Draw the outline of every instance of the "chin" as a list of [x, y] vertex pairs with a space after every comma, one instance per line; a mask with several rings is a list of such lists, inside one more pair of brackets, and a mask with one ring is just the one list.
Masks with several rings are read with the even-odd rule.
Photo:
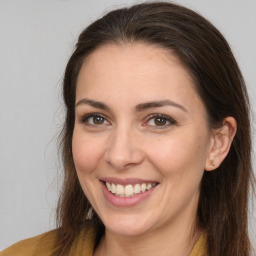
[[152, 227], [152, 219], [147, 221], [143, 215], [143, 217], [133, 216], [116, 216], [115, 218], [111, 217], [107, 221], [103, 221], [104, 225], [105, 225], [106, 229], [113, 233], [123, 236], [139, 236], [144, 234], [148, 232]]

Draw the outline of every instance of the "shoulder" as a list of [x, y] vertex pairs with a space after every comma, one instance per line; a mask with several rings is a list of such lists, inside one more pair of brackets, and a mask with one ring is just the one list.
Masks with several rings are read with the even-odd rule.
[[54, 230], [50, 231], [34, 237], [26, 239], [16, 243], [15, 244], [0, 252], [0, 256], [46, 256], [50, 255], [54, 247], [54, 246], [56, 239], [56, 232], [57, 231]]
[[194, 247], [190, 255], [191, 256], [206, 256], [208, 255], [207, 250], [207, 236], [206, 234], [202, 234], [194, 246]]

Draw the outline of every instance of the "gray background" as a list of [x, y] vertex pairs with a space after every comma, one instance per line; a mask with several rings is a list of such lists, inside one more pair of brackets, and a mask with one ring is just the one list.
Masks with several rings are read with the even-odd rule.
[[[61, 93], [61, 86], [64, 69], [79, 34], [84, 27], [104, 13], [114, 8], [123, 6], [128, 3], [135, 3], [139, 1], [105, 0], [0, 0], [0, 250], [19, 240], [36, 235], [50, 229], [54, 228], [54, 213], [60, 181], [57, 174], [62, 170], [58, 161], [56, 142], [63, 119]], [[256, 109], [256, 75], [256, 0], [214, 0], [177, 0], [176, 2], [187, 6], [199, 12], [210, 20], [224, 35], [230, 43], [246, 80], [254, 109]], [[256, 208], [251, 213], [250, 230], [256, 230]], [[256, 245], [255, 233], [252, 237]]]

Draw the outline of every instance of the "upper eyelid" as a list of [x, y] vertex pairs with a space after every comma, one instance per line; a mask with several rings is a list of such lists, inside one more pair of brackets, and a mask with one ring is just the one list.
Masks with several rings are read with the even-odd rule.
[[79, 121], [81, 122], [85, 122], [87, 120], [92, 117], [98, 116], [103, 118], [108, 122], [110, 122], [108, 118], [109, 117], [107, 117], [103, 114], [95, 112], [91, 113], [89, 113], [81, 116], [80, 118], [79, 116]]
[[[104, 114], [97, 112], [93, 112], [91, 113], [85, 114], [80, 117], [79, 116], [79, 121], [81, 122], [85, 122], [85, 119], [87, 119], [91, 117], [98, 116], [104, 118], [107, 122], [111, 123], [109, 119], [110, 119], [109, 117]], [[176, 120], [171, 117], [168, 115], [160, 113], [152, 113], [148, 115], [147, 115], [144, 120], [149, 121], [151, 119], [159, 117], [164, 118], [165, 118], [170, 121], [174, 123], [176, 123]]]
[[151, 118], [154, 117], [162, 117], [171, 118], [171, 117], [165, 114], [157, 113], [151, 113], [153, 114], [149, 114], [147, 117]]
[[176, 120], [173, 118], [165, 114], [155, 113], [156, 114], [151, 114], [147, 116], [147, 120], [149, 120], [153, 118], [162, 117], [160, 118], [165, 118], [176, 123]]

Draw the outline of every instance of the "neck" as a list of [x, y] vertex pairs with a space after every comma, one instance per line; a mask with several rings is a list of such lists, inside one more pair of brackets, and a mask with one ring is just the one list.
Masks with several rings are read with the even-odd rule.
[[105, 234], [102, 238], [96, 250], [94, 255], [96, 256], [129, 255], [136, 256], [153, 255], [164, 256], [168, 255], [177, 256], [189, 256], [192, 250], [194, 245], [198, 239], [201, 233], [195, 226], [193, 222], [189, 223], [176, 223], [172, 227], [155, 229], [151, 232], [149, 230], [146, 234], [135, 236], [125, 236], [114, 233], [106, 229]]

